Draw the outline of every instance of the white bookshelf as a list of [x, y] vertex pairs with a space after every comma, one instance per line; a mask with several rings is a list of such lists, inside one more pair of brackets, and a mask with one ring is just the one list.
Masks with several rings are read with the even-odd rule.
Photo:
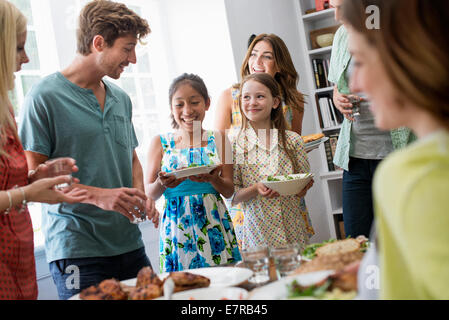
[[[295, 0], [301, 45], [305, 56], [310, 60], [306, 62], [306, 69], [302, 73], [302, 77], [306, 79], [308, 91], [304, 92], [308, 98], [308, 108], [312, 109], [314, 121], [317, 128], [321, 128], [319, 118], [316, 97], [317, 94], [328, 93], [332, 94], [334, 87], [323, 88], [317, 89], [313, 70], [312, 59], [326, 59], [330, 57], [332, 49], [331, 46], [323, 48], [311, 49], [310, 31], [337, 25], [334, 19], [334, 15], [335, 9], [328, 9], [313, 13], [305, 14], [306, 11], [315, 7], [315, 0]], [[315, 151], [320, 153], [320, 166], [319, 179], [322, 186], [327, 218], [331, 237], [336, 238], [340, 236], [339, 222], [342, 221], [342, 170], [333, 171], [329, 172], [326, 155], [325, 148], [323, 145]], [[338, 132], [342, 125], [321, 129], [324, 134], [328, 134], [332, 132]]]
[[326, 54], [330, 54], [332, 49], [332, 47], [330, 46], [328, 47], [326, 47], [317, 49], [309, 50], [308, 54], [311, 56], [320, 56]]
[[328, 9], [312, 13], [308, 14], [302, 14], [302, 20], [305, 22], [309, 22], [323, 19], [328, 18], [333, 18], [334, 16], [335, 9], [331, 8], [329, 9]]

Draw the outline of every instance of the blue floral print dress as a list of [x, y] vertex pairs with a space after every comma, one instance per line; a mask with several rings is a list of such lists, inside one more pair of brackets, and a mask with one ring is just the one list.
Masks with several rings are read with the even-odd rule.
[[[160, 266], [161, 272], [168, 272], [221, 265], [237, 262], [241, 260], [236, 238], [231, 219], [223, 200], [219, 194], [210, 183], [198, 183], [187, 179], [175, 188], [168, 188], [164, 193], [165, 203], [160, 230]], [[175, 147], [174, 133], [159, 135], [164, 153], [161, 165], [161, 171], [169, 172], [189, 166], [221, 164], [218, 154], [213, 131], [207, 131], [207, 147], [179, 149]]]

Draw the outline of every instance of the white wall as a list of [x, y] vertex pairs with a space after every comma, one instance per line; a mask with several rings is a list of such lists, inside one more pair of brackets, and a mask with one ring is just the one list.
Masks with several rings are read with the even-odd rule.
[[[295, 0], [224, 0], [227, 12], [228, 22], [235, 63], [234, 67], [238, 75], [243, 60], [246, 54], [248, 37], [252, 34], [273, 33], [279, 36], [286, 44], [292, 57], [295, 67], [300, 77], [298, 88], [301, 92], [309, 92], [304, 76], [305, 64], [308, 59], [304, 54], [303, 45], [300, 40], [296, 9]], [[318, 242], [329, 239], [330, 235], [322, 186], [319, 180], [321, 161], [318, 151], [313, 151], [308, 154], [312, 172], [317, 173], [314, 186], [307, 194], [306, 201], [316, 234], [311, 241]], [[310, 104], [306, 104], [303, 125], [303, 135], [321, 131], [316, 126]], [[307, 100], [314, 97], [308, 95]]]
[[169, 80], [174, 78], [185, 72], [194, 73], [202, 77], [208, 89], [211, 100], [211, 109], [206, 113], [205, 128], [213, 128], [213, 119], [214, 107], [221, 92], [237, 81], [237, 77], [234, 68], [233, 54], [229, 34], [225, 8], [223, 0], [171, 0], [169, 1], [160, 1], [161, 13], [163, 17], [161, 21], [164, 33], [167, 37], [167, 53]]

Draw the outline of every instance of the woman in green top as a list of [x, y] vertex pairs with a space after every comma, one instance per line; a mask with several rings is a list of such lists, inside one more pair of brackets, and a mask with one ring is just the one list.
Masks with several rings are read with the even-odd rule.
[[[345, 234], [355, 237], [361, 235], [369, 237], [373, 219], [372, 192], [372, 180], [378, 164], [391, 152], [395, 149], [405, 146], [411, 139], [409, 130], [404, 128], [390, 132], [378, 130], [374, 123], [374, 118], [369, 109], [369, 104], [361, 93], [351, 91], [348, 85], [349, 77], [354, 68], [354, 62], [348, 50], [348, 34], [346, 28], [343, 24], [335, 34], [330, 64], [329, 80], [335, 84], [333, 99], [335, 105], [345, 118], [342, 125], [333, 162], [339, 167], [344, 169], [343, 176], [343, 215]], [[341, 6], [345, 0], [331, 0], [330, 4], [335, 8], [335, 20], [344, 23], [341, 18]], [[353, 114], [350, 98], [355, 98], [360, 101], [358, 115]]]
[[[388, 156], [379, 166], [374, 179], [374, 201], [380, 265], [380, 299], [449, 299], [449, 203], [448, 198], [449, 178], [449, 35], [446, 31], [449, 14], [449, 1], [407, 0], [345, 0], [343, 7], [344, 18], [347, 22], [350, 40], [350, 51], [355, 61], [355, 68], [351, 83], [351, 91], [364, 91], [371, 102], [371, 109], [374, 114], [376, 126], [385, 131], [405, 126], [411, 128], [418, 138], [413, 144]], [[366, 22], [376, 18], [379, 28], [369, 29]], [[359, 270], [359, 276], [366, 271]]]

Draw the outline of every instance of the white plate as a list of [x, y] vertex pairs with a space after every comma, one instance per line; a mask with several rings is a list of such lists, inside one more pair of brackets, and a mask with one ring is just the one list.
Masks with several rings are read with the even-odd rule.
[[219, 165], [211, 165], [209, 166], [201, 166], [177, 170], [166, 174], [166, 176], [175, 176], [177, 179], [190, 176], [202, 174], [209, 173]]
[[313, 174], [310, 173], [306, 174], [290, 174], [289, 176], [294, 179], [289, 180], [282, 176], [273, 177], [282, 181], [269, 181], [265, 180], [261, 181], [265, 186], [277, 192], [281, 195], [284, 196], [298, 194], [313, 178]]
[[[246, 300], [248, 297], [248, 291], [244, 289], [235, 287], [229, 287], [225, 288], [217, 287], [210, 287], [206, 288], [203, 288], [188, 290], [172, 294], [172, 300]], [[154, 300], [164, 300], [163, 296]]]
[[310, 142], [305, 144], [305, 148], [306, 152], [310, 151], [319, 147], [319, 145], [329, 140], [329, 137], [323, 137], [323, 138], [313, 141]]
[[[203, 268], [183, 270], [190, 273], [204, 276], [210, 279], [210, 287], [229, 287], [238, 285], [242, 283], [248, 279], [253, 275], [253, 271], [247, 268], [233, 267], [212, 267], [208, 268]], [[170, 273], [163, 273], [158, 275], [161, 280], [165, 279]]]
[[281, 300], [288, 299], [288, 289], [287, 285], [291, 284], [295, 279], [301, 286], [309, 286], [317, 283], [325, 279], [330, 275], [335, 272], [331, 270], [327, 270], [325, 271], [321, 271], [301, 274], [299, 275], [295, 275], [283, 278], [280, 280], [271, 283], [262, 287], [257, 288], [252, 291], [249, 298], [251, 300]]

